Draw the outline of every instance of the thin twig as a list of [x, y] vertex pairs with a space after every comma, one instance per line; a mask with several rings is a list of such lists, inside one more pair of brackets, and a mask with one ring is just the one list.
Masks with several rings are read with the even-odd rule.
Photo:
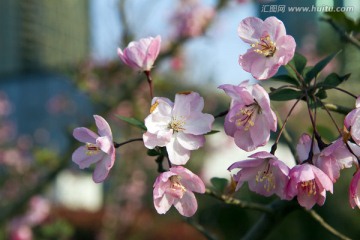
[[261, 204], [243, 201], [224, 194], [220, 195], [216, 193], [210, 189], [207, 188], [205, 192], [205, 194], [206, 194], [215, 198], [227, 204], [238, 206], [242, 208], [251, 209], [256, 210], [261, 212], [265, 212], [269, 214], [274, 214], [274, 211], [269, 207], [265, 205]]
[[340, 238], [341, 239], [346, 240], [350, 240], [352, 239], [344, 235], [335, 229], [326, 222], [325, 221], [320, 215], [313, 210], [309, 210], [311, 211], [307, 211], [318, 223], [327, 230], [334, 235]]
[[[274, 154], [277, 148], [277, 145], [282, 134], [285, 129], [286, 124], [291, 114], [300, 100], [304, 97], [304, 95], [297, 99], [297, 100], [292, 107], [289, 112], [285, 119], [286, 120], [282, 123], [280, 124], [283, 126], [280, 126], [280, 130], [274, 144], [273, 145], [271, 149], [271, 154]], [[278, 118], [279, 120], [279, 117]]]
[[[295, 159], [296, 162], [297, 160], [297, 152], [295, 147], [294, 146], [292, 138], [289, 133], [284, 127], [282, 135], [291, 152]], [[278, 113], [278, 112], [275, 111], [278, 120], [277, 122], [279, 127], [280, 127], [281, 129], [284, 124], [281, 119]]]
[[318, 98], [317, 98], [321, 104], [323, 109], [325, 109], [325, 110], [329, 116], [336, 128], [340, 135], [343, 133], [341, 131], [335, 120], [331, 114], [329, 110], [322, 101]]
[[320, 20], [326, 22], [332, 26], [332, 28], [338, 32], [341, 38], [350, 43], [360, 50], [360, 42], [356, 38], [349, 34], [338, 26], [331, 18], [320, 18]]

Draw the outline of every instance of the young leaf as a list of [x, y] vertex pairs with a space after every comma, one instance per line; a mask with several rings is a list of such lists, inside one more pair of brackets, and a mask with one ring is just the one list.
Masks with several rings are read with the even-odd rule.
[[134, 118], [124, 117], [125, 116], [116, 115], [116, 117], [117, 117], [123, 121], [124, 121], [136, 127], [146, 131], [147, 129], [143, 122]]
[[214, 177], [210, 179], [212, 186], [213, 184], [213, 189], [218, 192], [221, 193], [223, 193], [228, 184], [228, 180], [224, 178], [223, 178]]
[[205, 134], [206, 135], [210, 135], [220, 132], [219, 130], [211, 130], [211, 131]]
[[292, 89], [285, 88], [281, 89], [277, 89], [272, 92], [269, 93], [270, 99], [276, 101], [285, 101], [294, 99], [298, 99], [299, 98], [303, 95], [301, 91], [299, 91]]
[[327, 94], [325, 90], [323, 89], [321, 89], [314, 95], [320, 99], [324, 99], [327, 98]]
[[334, 53], [332, 54], [323, 59], [319, 62], [308, 72], [307, 73], [305, 77], [305, 82], [309, 83], [312, 79], [316, 77], [326, 66], [340, 51], [336, 53]]
[[[300, 54], [299, 53], [295, 53], [293, 58], [285, 67], [291, 77], [295, 79], [298, 79], [297, 75], [292, 67], [296, 68], [296, 70], [300, 75], [302, 74], [307, 62], [306, 58]], [[292, 66], [291, 68], [290, 65]]]
[[291, 84], [291, 85], [300, 86], [298, 81], [292, 77], [288, 75], [278, 75], [280, 76], [275, 76], [269, 79], [269, 80], [274, 81], [283, 82]]
[[339, 75], [335, 73], [332, 73], [328, 75], [323, 82], [318, 83], [317, 86], [322, 88], [325, 89], [330, 89], [336, 87], [340, 84], [345, 81], [349, 78], [351, 74], [347, 74], [343, 76], [339, 76]]

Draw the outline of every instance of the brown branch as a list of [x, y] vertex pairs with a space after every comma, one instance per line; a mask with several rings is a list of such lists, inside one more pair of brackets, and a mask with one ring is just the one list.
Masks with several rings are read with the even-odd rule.
[[206, 194], [215, 198], [227, 204], [234, 205], [243, 208], [256, 210], [261, 212], [265, 212], [268, 214], [274, 214], [274, 211], [269, 207], [265, 205], [261, 204], [243, 201], [224, 194], [220, 195], [216, 193], [210, 189], [207, 188], [205, 192], [205, 194]]

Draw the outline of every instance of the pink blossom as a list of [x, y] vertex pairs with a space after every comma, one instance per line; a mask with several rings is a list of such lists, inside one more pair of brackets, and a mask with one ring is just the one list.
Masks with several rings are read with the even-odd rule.
[[138, 41], [131, 41], [128, 45], [123, 51], [118, 47], [118, 54], [121, 60], [127, 65], [132, 68], [136, 70], [146, 71], [150, 71], [158, 55], [160, 50], [161, 40], [161, 36], [156, 36], [155, 38], [151, 37], [143, 38]]
[[202, 180], [196, 175], [189, 170], [181, 166], [177, 166], [169, 169], [169, 171], [160, 174], [157, 178], [154, 184], [153, 196], [154, 198], [154, 205], [156, 209], [159, 214], [163, 214], [167, 212], [173, 204], [180, 214], [187, 217], [191, 217], [196, 212], [197, 208], [197, 202], [195, 196], [193, 192], [204, 193], [205, 191], [205, 186]]
[[349, 201], [352, 208], [354, 208], [356, 205], [359, 209], [360, 207], [360, 187], [359, 183], [360, 179], [360, 172], [358, 169], [351, 181], [349, 189]]
[[333, 192], [333, 184], [330, 178], [316, 166], [306, 163], [294, 166], [290, 171], [289, 175], [290, 179], [286, 188], [286, 194], [288, 199], [291, 199], [296, 196], [299, 204], [307, 209], [311, 209], [316, 203], [320, 206], [324, 204], [326, 197], [326, 191]]
[[94, 115], [96, 126], [97, 126], [99, 135], [88, 129], [83, 127], [78, 128], [74, 129], [73, 134], [74, 137], [81, 142], [85, 143], [85, 146], [81, 146], [74, 152], [72, 156], [72, 160], [82, 169], [89, 167], [92, 164], [97, 163], [93, 174], [93, 178], [94, 182], [99, 183], [104, 181], [113, 165], [115, 160], [115, 149], [113, 143], [112, 133], [109, 125], [103, 117], [96, 115]]
[[247, 180], [250, 190], [265, 196], [269, 196], [274, 194], [278, 195], [282, 199], [286, 199], [285, 190], [288, 180], [289, 169], [286, 164], [279, 160], [273, 155], [267, 152], [263, 151], [249, 156], [251, 159], [236, 162], [229, 167], [228, 170], [232, 170], [236, 168], [240, 168], [239, 172], [234, 175], [234, 179], [237, 183], [236, 190], [238, 190]]
[[275, 75], [281, 65], [285, 65], [293, 58], [296, 46], [295, 39], [291, 36], [286, 34], [284, 23], [275, 17], [269, 17], [263, 21], [261, 19], [254, 17], [248, 17], [241, 21], [238, 28], [238, 33], [240, 37], [244, 42], [248, 43], [251, 47], [244, 55], [240, 55], [239, 60], [240, 66], [246, 71], [251, 73], [253, 77], [259, 80], [267, 79]]
[[205, 142], [204, 134], [211, 131], [214, 119], [213, 115], [201, 113], [205, 103], [203, 99], [197, 92], [181, 93], [176, 94], [174, 104], [169, 99], [156, 97], [153, 99], [150, 114], [145, 120], [145, 124], [147, 128], [147, 132], [143, 134], [144, 145], [151, 150], [157, 146], [166, 147], [170, 161], [178, 166], [184, 164], [190, 159], [190, 151], [202, 147]]
[[[314, 161], [315, 166], [321, 169], [331, 179], [334, 184], [340, 176], [340, 170], [347, 168], [351, 168], [353, 163], [356, 162], [356, 157], [349, 151], [342, 138], [339, 138], [334, 142], [327, 147], [323, 149]], [[354, 144], [348, 142], [349, 146]], [[352, 146], [352, 148], [356, 148], [356, 146]]]
[[350, 131], [351, 138], [355, 141], [356, 144], [360, 145], [360, 97], [358, 97], [356, 101], [356, 108], [351, 111], [345, 118], [344, 123], [345, 127]]
[[173, 15], [173, 17], [171, 20], [172, 24], [176, 27], [176, 37], [194, 37], [198, 36], [202, 34], [206, 26], [211, 20], [215, 14], [215, 10], [211, 7], [203, 5], [197, 1], [193, 1], [189, 2], [186, 2], [181, 5]]
[[[334, 184], [340, 176], [340, 170], [351, 167], [353, 162], [356, 161], [356, 157], [349, 151], [341, 137], [328, 146], [321, 150], [319, 148], [316, 140], [314, 138], [313, 145], [313, 156], [311, 160], [314, 165], [320, 169], [330, 178]], [[303, 134], [301, 137], [297, 146], [297, 153], [300, 161], [302, 162], [308, 159], [311, 148], [311, 144], [312, 140], [308, 134]], [[355, 145], [351, 143], [348, 143], [350, 147], [354, 149], [354, 151], [359, 151]]]
[[[305, 133], [303, 134], [302, 134], [296, 147], [298, 158], [300, 162], [302, 162], [308, 159], [310, 150], [311, 150], [311, 143], [312, 141], [311, 136]], [[318, 155], [320, 152], [320, 150], [317, 144], [316, 140], [314, 140], [313, 143], [312, 151], [314, 156]]]
[[219, 88], [224, 90], [226, 94], [230, 96], [232, 100], [231, 101], [230, 109], [225, 119], [224, 128], [227, 135], [234, 137], [234, 140], [237, 146], [246, 151], [254, 151], [258, 146], [263, 146], [268, 142], [270, 135], [270, 130], [275, 132], [277, 128], [277, 121], [275, 113], [271, 109], [269, 96], [265, 90], [258, 84], [253, 85], [249, 85], [247, 80], [238, 86], [227, 84], [219, 86]]

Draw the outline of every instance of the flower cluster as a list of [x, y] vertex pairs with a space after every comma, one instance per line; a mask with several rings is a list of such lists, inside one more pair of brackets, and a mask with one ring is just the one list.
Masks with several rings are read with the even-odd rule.
[[[289, 84], [276, 89], [270, 87], [270, 94], [259, 84], [252, 84], [247, 80], [238, 85], [224, 84], [219, 87], [232, 99], [224, 121], [224, 132], [232, 138], [237, 146], [244, 151], [253, 151], [269, 142], [271, 132], [276, 133], [279, 120], [270, 105], [270, 99], [282, 101], [297, 99], [287, 116], [278, 133], [270, 152], [262, 151], [251, 154], [248, 159], [233, 163], [227, 170], [232, 171], [237, 190], [247, 181], [250, 190], [265, 196], [277, 195], [283, 200], [290, 200], [296, 197], [299, 204], [307, 209], [311, 209], [315, 204], [324, 205], [327, 191], [333, 193], [333, 185], [339, 179], [341, 169], [350, 168], [354, 165], [359, 169], [360, 141], [360, 97], [356, 101], [356, 108], [345, 116], [343, 133], [338, 126], [339, 138], [328, 144], [324, 143], [316, 128], [316, 104], [321, 104], [326, 108], [322, 101], [325, 96], [318, 94], [337, 85], [348, 78], [332, 75], [330, 80], [326, 79], [322, 82], [313, 81], [331, 58], [327, 58], [321, 63], [313, 67], [305, 74], [306, 59], [295, 55], [296, 44], [294, 38], [287, 34], [283, 22], [273, 16], [263, 20], [251, 16], [241, 21], [238, 28], [239, 37], [251, 46], [247, 52], [239, 57], [239, 63], [243, 70], [251, 73], [256, 80], [267, 80], [275, 75], [281, 66], [288, 65], [289, 76], [280, 78]], [[214, 116], [203, 112], [204, 100], [199, 93], [190, 91], [177, 93], [174, 102], [164, 97], [152, 97], [150, 112], [143, 122], [121, 117], [144, 131], [141, 139], [146, 147], [150, 156], [157, 156], [158, 170], [159, 174], [153, 186], [153, 197], [155, 209], [162, 215], [173, 205], [181, 215], [188, 217], [194, 215], [197, 209], [197, 203], [194, 192], [205, 193], [205, 185], [198, 176], [183, 166], [190, 160], [191, 151], [201, 148], [205, 143], [205, 135], [212, 131]], [[102, 117], [94, 115], [99, 135], [86, 128], [76, 128], [73, 134], [75, 138], [86, 144], [74, 151], [73, 160], [81, 169], [96, 164], [93, 176], [95, 183], [104, 181], [115, 161], [115, 148], [123, 145], [113, 141], [112, 133], [108, 124]], [[289, 117], [300, 100], [306, 102], [312, 127], [312, 134], [302, 134], [296, 147], [296, 156], [297, 164], [290, 168], [274, 154]], [[160, 50], [161, 37], [149, 37], [129, 44], [124, 50], [118, 49], [119, 58], [131, 68], [145, 72], [149, 84], [151, 96], [153, 95], [150, 73]], [[351, 207], [360, 206], [360, 171], [357, 171], [350, 184], [349, 195]], [[183, 35], [197, 35], [183, 26], [184, 30]], [[163, 168], [163, 159], [168, 160], [168, 170]], [[186, 20], [192, 21], [186, 14]], [[298, 63], [293, 65], [291, 60]]]
[[[195, 150], [203, 146], [205, 142], [204, 134], [211, 131], [214, 118], [212, 115], [203, 113], [204, 101], [202, 97], [197, 93], [193, 92], [176, 93], [174, 104], [168, 98], [153, 98], [150, 114], [145, 120], [145, 124], [147, 128], [147, 132], [143, 136], [145, 146], [150, 149], [157, 147], [165, 147], [168, 155], [167, 156], [172, 164], [181, 165], [186, 164], [190, 157], [190, 151]], [[193, 215], [198, 207], [193, 192], [205, 193], [205, 187], [200, 178], [187, 169], [181, 166], [175, 167], [170, 167], [169, 171], [161, 173], [156, 180], [154, 186], [154, 203], [155, 207], [159, 213], [165, 213], [170, 207], [173, 204], [181, 214], [188, 217]]]

